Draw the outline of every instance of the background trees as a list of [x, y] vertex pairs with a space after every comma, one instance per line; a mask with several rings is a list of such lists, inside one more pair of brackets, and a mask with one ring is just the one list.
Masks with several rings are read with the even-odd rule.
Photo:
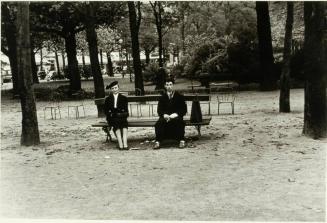
[[[130, 30], [131, 34], [132, 46], [133, 64], [135, 81], [135, 90], [138, 89], [140, 90], [140, 94], [144, 96], [144, 88], [142, 72], [140, 56], [139, 39], [139, 31], [141, 19], [141, 13], [140, 2], [136, 3], [136, 7], [133, 2], [128, 2], [129, 16]], [[136, 14], [136, 9], [134, 8], [137, 8], [137, 12]]]
[[9, 58], [12, 76], [13, 88], [13, 92], [14, 96], [19, 94], [18, 83], [18, 76], [17, 53], [16, 49], [17, 45], [16, 34], [16, 23], [15, 25], [16, 16], [14, 10], [14, 5], [6, 2], [2, 2], [1, 5], [1, 28], [2, 32], [1, 39], [1, 51]]

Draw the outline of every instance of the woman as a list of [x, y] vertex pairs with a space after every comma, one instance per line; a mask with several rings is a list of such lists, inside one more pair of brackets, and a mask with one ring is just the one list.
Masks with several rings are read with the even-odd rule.
[[129, 116], [128, 105], [127, 97], [119, 93], [119, 86], [117, 81], [114, 81], [107, 86], [106, 89], [110, 89], [111, 91], [110, 95], [105, 99], [105, 112], [107, 119], [108, 124], [112, 127], [118, 141], [118, 145], [120, 150], [127, 150], [129, 149], [127, 143], [127, 133], [128, 126], [127, 117]]

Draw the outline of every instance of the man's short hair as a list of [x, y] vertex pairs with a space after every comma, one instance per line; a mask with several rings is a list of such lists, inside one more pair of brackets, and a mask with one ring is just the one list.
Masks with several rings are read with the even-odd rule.
[[168, 77], [165, 81], [165, 83], [170, 82], [174, 83], [174, 80], [173, 79], [169, 77], [169, 79]]

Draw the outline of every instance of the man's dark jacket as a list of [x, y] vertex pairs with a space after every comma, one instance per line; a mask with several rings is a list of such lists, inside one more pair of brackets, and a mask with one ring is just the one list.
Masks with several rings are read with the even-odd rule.
[[187, 111], [187, 107], [184, 96], [179, 93], [176, 91], [173, 96], [172, 99], [169, 99], [168, 95], [166, 93], [161, 96], [159, 100], [157, 110], [159, 117], [163, 117], [164, 114], [168, 114], [169, 115], [173, 113], [177, 113], [178, 114], [178, 118], [182, 119], [184, 115], [185, 115]]

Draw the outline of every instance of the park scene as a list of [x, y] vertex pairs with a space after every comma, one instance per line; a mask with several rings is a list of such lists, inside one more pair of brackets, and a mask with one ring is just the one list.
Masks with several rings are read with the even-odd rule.
[[57, 220], [188, 221], [298, 221], [326, 222], [326, 214], [327, 76], [326, 59], [327, 47], [327, 3], [312, 1], [297, 2], [253, 1], [71, 1], [9, 2], [1, 2], [1, 130], [0, 219], [9, 221]]

